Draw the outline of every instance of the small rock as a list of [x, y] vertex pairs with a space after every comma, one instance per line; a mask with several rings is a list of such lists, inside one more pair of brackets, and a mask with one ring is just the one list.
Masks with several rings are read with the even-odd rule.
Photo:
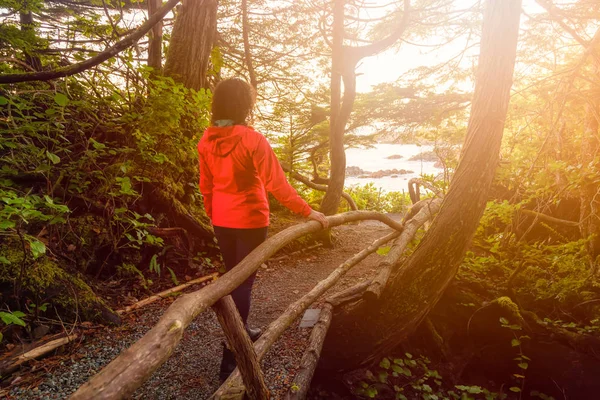
[[49, 326], [43, 325], [39, 325], [33, 330], [32, 334], [34, 338], [35, 339], [39, 339], [47, 334], [50, 328]]

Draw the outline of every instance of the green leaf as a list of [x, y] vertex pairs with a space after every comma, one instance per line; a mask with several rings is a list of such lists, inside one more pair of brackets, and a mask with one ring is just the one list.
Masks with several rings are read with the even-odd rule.
[[405, 353], [406, 357], [410, 359], [412, 359], [413, 355], [412, 357], [412, 354], [408, 353]]
[[472, 386], [460, 385], [456, 385], [455, 387], [460, 390], [468, 393], [475, 394], [479, 394], [483, 392], [482, 388], [478, 386]]
[[133, 195], [137, 194], [135, 190], [132, 189], [132, 185], [129, 177], [125, 177], [121, 178], [119, 177], [115, 179], [118, 181], [116, 182], [120, 183], [120, 193], [122, 194], [129, 195]]
[[0, 331], [0, 341], [1, 343], [3, 339], [3, 335]]
[[528, 367], [528, 363], [524, 362], [520, 363], [517, 365], [522, 369], [526, 370]]
[[155, 254], [152, 258], [150, 262], [149, 269], [152, 272], [156, 272], [160, 277], [160, 263], [158, 263], [157, 259], [157, 255]]
[[386, 246], [384, 247], [380, 247], [376, 252], [378, 255], [383, 256], [387, 255], [389, 252], [391, 248], [390, 246]]
[[35, 259], [42, 255], [46, 253], [46, 248], [45, 244], [34, 237], [32, 236], [27, 235], [26, 237], [25, 235], [25, 240], [29, 243], [30, 247], [30, 251], [31, 251], [34, 258]]
[[56, 104], [62, 107], [64, 107], [68, 104], [69, 100], [68, 97], [61, 93], [57, 93], [54, 97], [54, 100]]
[[375, 398], [378, 393], [377, 389], [373, 387], [370, 387], [366, 389], [366, 393], [369, 398]]
[[504, 325], [508, 325], [509, 323], [509, 322], [506, 318], [502, 317], [501, 317], [499, 321], [500, 321], [500, 323]]
[[0, 96], [0, 105], [5, 105], [9, 103], [8, 99], [2, 96]]
[[18, 314], [18, 312], [10, 313], [4, 312], [0, 312], [0, 318], [6, 325], [10, 325], [13, 324], [25, 327], [27, 325], [26, 324], [23, 320], [19, 318], [19, 315], [24, 316], [24, 314], [22, 313]]
[[169, 267], [167, 267], [170, 273], [171, 278], [174, 284], [174, 285], [178, 286], [179, 284], [178, 280], [173, 270]]
[[385, 369], [389, 369], [391, 364], [389, 359], [387, 358], [385, 358], [380, 362], [379, 366]]
[[0, 264], [10, 265], [12, 263], [4, 256], [0, 256]]
[[0, 222], [0, 229], [8, 229], [13, 228], [15, 227], [15, 223], [13, 221], [9, 220], [3, 220], [1, 221]]
[[510, 389], [509, 390], [513, 392], [517, 393], [521, 392], [521, 389], [518, 387], [510, 387]]
[[90, 138], [89, 141], [92, 145], [94, 148], [94, 149], [98, 150], [105, 149], [106, 147], [106, 145], [97, 141], [92, 138]]
[[512, 339], [511, 343], [512, 347], [516, 347], [521, 345], [521, 342], [517, 339]]
[[380, 372], [378, 376], [380, 382], [383, 383], [387, 383], [388, 376], [389, 376], [387, 372]]
[[48, 158], [52, 163], [56, 165], [57, 164], [60, 162], [60, 157], [48, 151], [46, 151], [46, 154]]

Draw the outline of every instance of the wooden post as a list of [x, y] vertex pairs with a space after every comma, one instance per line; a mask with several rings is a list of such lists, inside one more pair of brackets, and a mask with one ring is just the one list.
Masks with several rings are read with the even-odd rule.
[[229, 344], [229, 348], [233, 353], [242, 377], [248, 396], [251, 400], [265, 400], [270, 398], [269, 392], [264, 381], [264, 377], [255, 351], [252, 343], [246, 331], [242, 320], [232, 298], [229, 295], [219, 300], [213, 307]]
[[308, 347], [301, 360], [299, 373], [298, 371], [286, 396], [286, 400], [301, 400], [305, 399], [315, 370], [318, 363], [324, 341], [329, 327], [331, 323], [332, 315], [332, 304], [326, 303], [322, 309], [318, 322], [314, 327], [311, 333]]

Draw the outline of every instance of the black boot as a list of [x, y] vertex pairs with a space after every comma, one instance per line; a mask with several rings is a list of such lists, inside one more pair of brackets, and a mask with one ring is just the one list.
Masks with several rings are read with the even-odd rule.
[[254, 342], [262, 335], [262, 330], [259, 328], [251, 328], [246, 325], [246, 330], [251, 341]]
[[220, 367], [220, 371], [219, 375], [220, 383], [222, 384], [236, 368], [236, 362], [233, 353], [229, 350], [225, 344], [223, 344], [223, 355]]

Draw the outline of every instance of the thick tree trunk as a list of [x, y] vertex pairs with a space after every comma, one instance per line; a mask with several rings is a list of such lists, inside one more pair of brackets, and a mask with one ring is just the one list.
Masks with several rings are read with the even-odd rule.
[[[148, 66], [152, 68], [157, 72], [160, 72], [162, 68], [162, 43], [163, 25], [162, 20], [153, 26], [149, 34], [148, 53]], [[148, 13], [149, 17], [156, 13], [162, 4], [162, 0], [148, 0]]]
[[330, 130], [329, 134], [330, 148], [330, 178], [327, 190], [321, 205], [321, 211], [327, 215], [331, 215], [336, 213], [338, 208], [345, 181], [345, 163], [346, 163], [343, 139], [345, 126], [345, 122], [340, 120], [341, 102], [341, 89], [343, 62], [344, 8], [345, 0], [335, 0], [333, 12], [333, 25], [331, 87], [330, 112]]
[[[32, 11], [20, 11], [20, 19], [21, 31], [26, 32], [30, 32], [33, 36], [34, 32], [34, 23]], [[40, 58], [36, 55], [30, 50], [25, 50], [24, 53], [25, 58], [25, 62], [35, 71], [41, 71], [42, 67]], [[26, 1], [23, 7], [27, 8], [28, 5]]]
[[[404, 0], [404, 10], [402, 17], [393, 33], [382, 39], [365, 46], [357, 47], [343, 46], [344, 30], [344, 10], [345, 0], [335, 0], [333, 12], [332, 64], [331, 79], [331, 104], [329, 144], [330, 148], [330, 176], [326, 193], [321, 204], [321, 211], [327, 215], [331, 215], [337, 212], [344, 186], [345, 178], [346, 160], [344, 146], [344, 137], [346, 126], [353, 108], [354, 101], [356, 96], [356, 79], [355, 68], [359, 61], [363, 58], [377, 54], [395, 43], [402, 36], [408, 24], [410, 0]], [[341, 83], [342, 77], [344, 85], [343, 99], [341, 93]]]
[[164, 70], [165, 74], [182, 83], [187, 87], [197, 90], [207, 87], [207, 70], [211, 52], [216, 35], [216, 22], [217, 0], [184, 0], [174, 25]]
[[412, 255], [401, 265], [395, 266], [379, 300], [373, 303], [364, 301], [348, 305], [336, 311], [325, 345], [321, 368], [351, 369], [360, 365], [378, 361], [382, 356], [395, 347], [415, 329], [437, 302], [454, 276], [475, 231], [486, 204], [487, 194], [493, 179], [499, 156], [499, 152], [510, 95], [514, 67], [521, 6], [521, 0], [487, 0], [485, 11], [479, 63], [469, 126], [459, 165], [439, 213], [428, 232]]

